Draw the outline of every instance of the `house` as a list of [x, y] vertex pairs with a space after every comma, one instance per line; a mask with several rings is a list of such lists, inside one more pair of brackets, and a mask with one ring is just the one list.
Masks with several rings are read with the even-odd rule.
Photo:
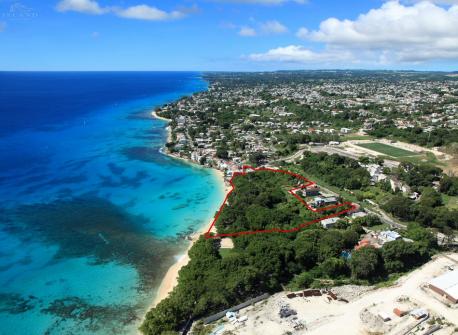
[[320, 190], [319, 186], [315, 185], [311, 185], [311, 186], [306, 187], [302, 192], [304, 196], [308, 197], [311, 196], [317, 196], [320, 194]]
[[455, 304], [458, 303], [458, 270], [453, 270], [455, 271], [450, 271], [446, 273], [431, 280], [428, 284], [430, 289], [444, 297], [448, 300]]
[[410, 315], [414, 317], [414, 318], [418, 320], [423, 318], [429, 315], [429, 314], [427, 310], [418, 308], [419, 309], [415, 309], [410, 312]]
[[404, 193], [411, 193], [411, 190], [409, 186], [392, 177], [390, 180], [390, 184], [391, 188], [393, 191], [394, 193], [396, 190], [400, 190]]
[[381, 241], [383, 243], [394, 241], [398, 239], [401, 239], [401, 235], [398, 233], [394, 231], [381, 231], [378, 236], [378, 237]]
[[341, 128], [340, 131], [342, 134], [347, 134], [351, 132], [351, 129], [349, 128]]
[[359, 211], [360, 212], [357, 212], [350, 215], [351, 219], [354, 219], [367, 216], [367, 213]]
[[320, 223], [323, 228], [328, 229], [333, 227], [335, 223], [340, 219], [336, 217], [333, 218], [329, 218], [321, 221]]
[[180, 127], [184, 127], [186, 122], [186, 118], [183, 116], [179, 116], [176, 121], [177, 121], [177, 126]]
[[376, 164], [369, 164], [365, 166], [371, 177], [371, 182], [373, 183], [377, 183], [387, 179], [387, 176], [383, 173], [383, 169], [380, 165]]
[[383, 312], [379, 312], [378, 315], [384, 322], [390, 321], [391, 319], [389, 315], [387, 313]]
[[354, 249], [357, 250], [364, 247], [375, 247], [370, 239], [365, 238], [361, 240], [357, 244]]
[[312, 203], [312, 206], [316, 208], [320, 207], [324, 207], [332, 205], [337, 204], [339, 200], [338, 199], [337, 197], [322, 197], [318, 196], [316, 197], [315, 197]]
[[408, 312], [400, 309], [398, 308], [394, 308], [393, 311], [393, 313], [399, 317], [401, 317], [405, 316]]

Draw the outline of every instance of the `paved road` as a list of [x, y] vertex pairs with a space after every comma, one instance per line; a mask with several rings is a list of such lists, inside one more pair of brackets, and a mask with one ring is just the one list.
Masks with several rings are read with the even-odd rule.
[[379, 217], [383, 223], [388, 224], [393, 228], [397, 228], [401, 229], [406, 228], [406, 225], [401, 224], [392, 219], [389, 215], [379, 208], [378, 207], [378, 211], [374, 211], [367, 208], [365, 208], [366, 211], [371, 214], [375, 215]]

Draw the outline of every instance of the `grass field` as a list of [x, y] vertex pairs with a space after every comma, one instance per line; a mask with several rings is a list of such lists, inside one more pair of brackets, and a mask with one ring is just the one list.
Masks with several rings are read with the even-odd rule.
[[226, 248], [220, 248], [219, 251], [221, 257], [224, 258], [230, 255], [235, 254], [237, 253], [232, 250], [234, 249]]
[[372, 136], [366, 135], [348, 134], [345, 135], [340, 138], [344, 141], [357, 140], [372, 140], [373, 138]]
[[442, 197], [445, 205], [450, 209], [458, 209], [458, 196], [450, 196], [443, 194]]
[[358, 146], [371, 150], [379, 152], [383, 154], [388, 155], [394, 157], [401, 157], [418, 155], [418, 153], [402, 149], [396, 147], [381, 143], [373, 142], [369, 142], [371, 143], [361, 143], [357, 144]]

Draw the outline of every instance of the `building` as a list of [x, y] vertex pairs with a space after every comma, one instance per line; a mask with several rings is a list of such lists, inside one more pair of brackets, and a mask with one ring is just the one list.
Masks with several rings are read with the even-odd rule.
[[394, 231], [381, 231], [378, 235], [379, 238], [382, 242], [383, 243], [394, 241], [398, 239], [401, 239], [401, 235], [398, 233]]
[[420, 308], [416, 309], [415, 309], [411, 311], [410, 310], [410, 315], [414, 317], [415, 319], [419, 320], [423, 318], [428, 316], [429, 314], [427, 310]]
[[453, 270], [455, 271], [450, 271], [446, 273], [431, 280], [428, 284], [430, 289], [444, 297], [453, 303], [458, 303], [458, 270]]
[[326, 229], [332, 228], [334, 225], [339, 219], [340, 218], [335, 217], [334, 218], [330, 218], [323, 220], [320, 222], [322, 227]]
[[320, 188], [316, 185], [306, 187], [303, 191], [303, 195], [307, 197], [310, 196], [316, 196], [320, 194]]
[[317, 196], [316, 198], [315, 196], [313, 203], [312, 201], [312, 206], [316, 208], [319, 207], [323, 207], [337, 204], [339, 200], [338, 199], [337, 197], [323, 197]]
[[364, 217], [367, 216], [367, 213], [359, 211], [359, 212], [352, 213], [350, 216], [352, 220], [353, 219]]

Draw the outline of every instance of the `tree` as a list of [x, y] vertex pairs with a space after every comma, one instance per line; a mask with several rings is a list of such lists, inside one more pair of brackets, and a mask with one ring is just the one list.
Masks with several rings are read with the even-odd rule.
[[362, 217], [355, 218], [353, 221], [354, 224], [359, 224], [363, 226], [371, 227], [374, 226], [379, 225], [382, 223], [380, 219], [377, 215], [369, 214], [371, 215], [369, 215]]
[[432, 226], [435, 227], [439, 228], [443, 230], [445, 227], [449, 227], [453, 229], [458, 229], [458, 210], [449, 210], [448, 208], [444, 207], [438, 207], [433, 210], [434, 215], [434, 219], [432, 221]]
[[344, 243], [344, 239], [341, 232], [337, 230], [329, 230], [324, 233], [321, 237], [318, 242], [318, 261], [323, 261], [330, 257], [334, 257], [338, 256], [344, 248], [345, 244]]
[[444, 193], [451, 196], [458, 195], [458, 177], [451, 177], [447, 175], [444, 175], [440, 183], [440, 189], [439, 187], [440, 192]]
[[224, 147], [217, 147], [216, 152], [216, 156], [221, 159], [228, 159], [229, 157], [228, 150]]
[[412, 201], [402, 196], [398, 195], [391, 198], [387, 203], [382, 206], [383, 209], [387, 211], [404, 220], [411, 220], [413, 219], [412, 206]]
[[317, 229], [311, 229], [309, 230], [305, 230], [299, 233], [297, 237], [294, 242], [295, 256], [297, 261], [306, 269], [311, 269], [316, 263], [318, 259], [318, 242], [321, 235], [321, 231]]
[[429, 252], [432, 250], [437, 248], [437, 239], [435, 235], [430, 231], [428, 229], [424, 228], [417, 224], [409, 224], [406, 233], [406, 237], [418, 242], [425, 252]]
[[381, 250], [385, 268], [389, 273], [399, 272], [407, 270], [423, 262], [427, 257], [421, 249], [417, 243], [407, 242], [401, 239], [399, 240], [392, 241], [384, 244]]
[[441, 194], [436, 191], [431, 187], [426, 187], [422, 189], [421, 197], [419, 202], [421, 206], [428, 207], [436, 207], [442, 205], [442, 199]]
[[255, 152], [249, 155], [249, 159], [250, 163], [256, 166], [258, 166], [264, 164], [266, 157], [262, 152]]
[[319, 271], [323, 275], [330, 278], [336, 278], [340, 276], [344, 275], [348, 273], [348, 267], [344, 259], [341, 258], [331, 257], [322, 262], [319, 266]]
[[349, 263], [352, 277], [358, 279], [370, 279], [374, 277], [379, 274], [380, 268], [380, 256], [378, 250], [374, 248], [370, 247], [364, 247], [353, 252]]
[[358, 243], [360, 235], [359, 233], [352, 229], [346, 229], [342, 234], [344, 245], [345, 248], [350, 249], [351, 249]]
[[302, 273], [294, 277], [293, 279], [288, 286], [291, 290], [298, 290], [308, 288], [312, 284], [314, 280], [314, 276], [311, 273], [307, 272], [302, 272]]

